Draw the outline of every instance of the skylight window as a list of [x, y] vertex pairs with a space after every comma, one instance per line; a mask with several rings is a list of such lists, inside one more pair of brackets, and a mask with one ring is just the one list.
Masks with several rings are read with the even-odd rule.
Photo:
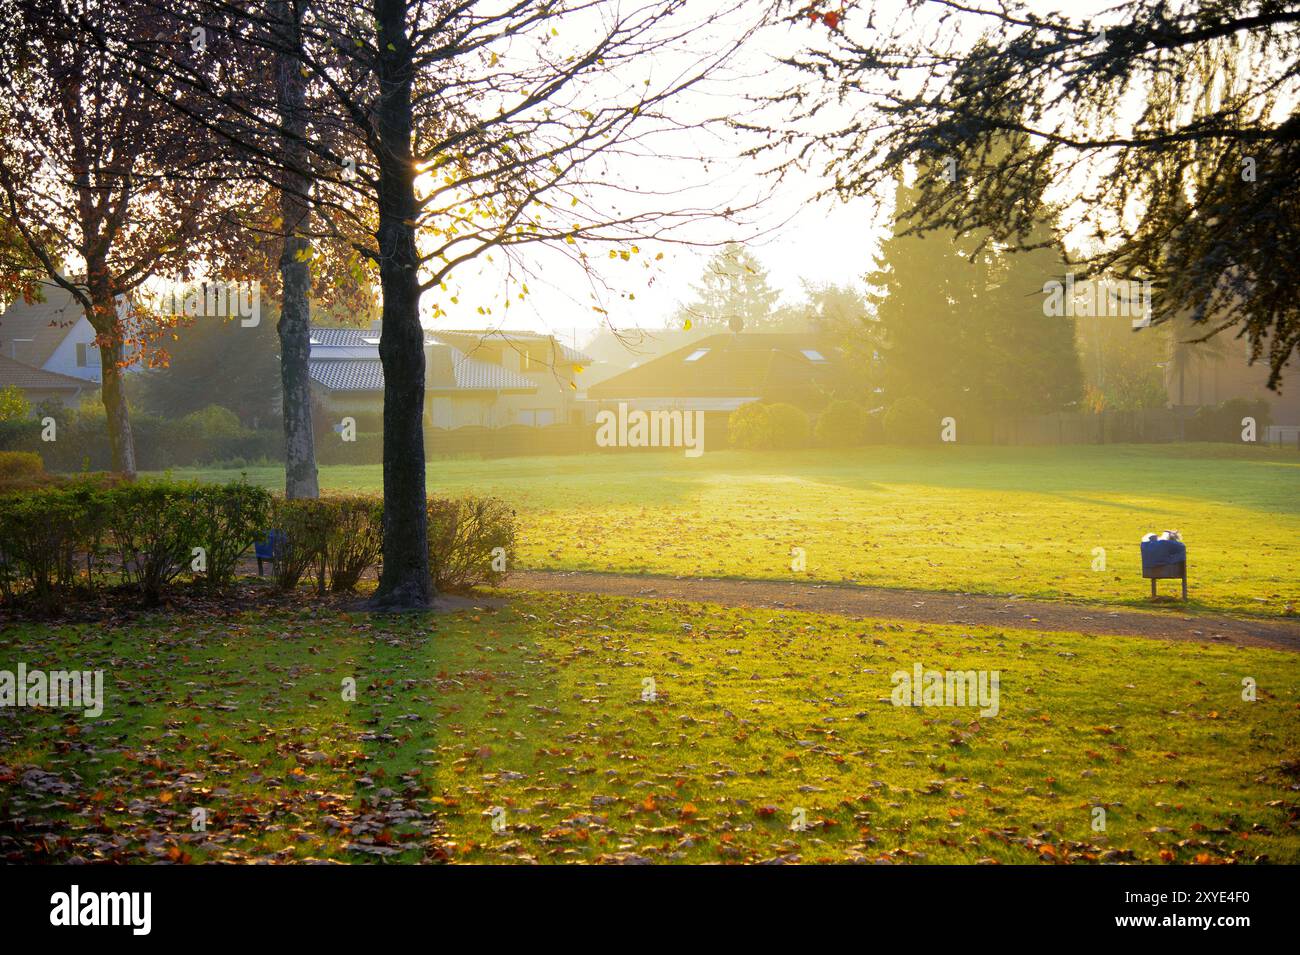
[[802, 354], [812, 362], [821, 363], [827, 362], [827, 360], [819, 351], [812, 349], [803, 349]]
[[683, 360], [687, 362], [693, 362], [698, 360], [708, 353], [709, 349], [707, 348], [702, 348], [694, 351]]

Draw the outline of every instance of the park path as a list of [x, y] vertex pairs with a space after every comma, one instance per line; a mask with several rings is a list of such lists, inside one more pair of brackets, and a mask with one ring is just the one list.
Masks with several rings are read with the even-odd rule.
[[1272, 648], [1300, 653], [1300, 620], [1270, 620], [1191, 614], [1175, 609], [1144, 611], [1115, 610], [1102, 606], [969, 594], [902, 590], [804, 582], [611, 574], [591, 572], [526, 571], [511, 573], [504, 586], [511, 589], [609, 595], [824, 613], [860, 618], [886, 618], [931, 623], [1045, 631], [1065, 631]]

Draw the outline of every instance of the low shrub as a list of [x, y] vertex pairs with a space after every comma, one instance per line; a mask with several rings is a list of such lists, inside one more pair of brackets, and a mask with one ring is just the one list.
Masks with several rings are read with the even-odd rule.
[[45, 471], [42, 460], [36, 452], [16, 451], [0, 451], [0, 494], [48, 485], [53, 480]]
[[774, 403], [768, 407], [768, 415], [771, 437], [771, 447], [779, 450], [800, 448], [808, 445], [811, 437], [811, 428], [808, 415], [797, 406], [785, 403]]
[[796, 406], [784, 403], [766, 404], [755, 402], [742, 406], [730, 415], [728, 422], [728, 439], [733, 447], [755, 450], [790, 449], [806, 446], [809, 442], [811, 431], [808, 415]]
[[206, 559], [205, 580], [214, 587], [228, 586], [234, 582], [239, 561], [266, 527], [270, 518], [272, 497], [266, 489], [240, 481], [224, 485], [200, 485], [193, 497], [194, 516], [192, 524], [196, 535], [193, 545], [204, 547]]
[[506, 503], [494, 498], [462, 498], [458, 499], [430, 499], [427, 503], [429, 566], [435, 590], [449, 592], [463, 591], [477, 584], [494, 585], [503, 581], [515, 556], [516, 544], [515, 513]]
[[731, 413], [728, 419], [728, 439], [731, 446], [735, 448], [753, 450], [769, 448], [771, 440], [771, 426], [768, 406], [759, 402], [752, 402], [741, 406]]
[[383, 432], [356, 432], [354, 441], [343, 441], [340, 433], [331, 431], [321, 438], [316, 439], [315, 447], [317, 462], [321, 464], [342, 465], [361, 465], [382, 463], [383, 458]]
[[145, 604], [155, 604], [161, 599], [161, 590], [192, 562], [192, 550], [204, 537], [204, 529], [196, 502], [201, 491], [197, 483], [178, 483], [162, 481], [142, 481], [134, 484], [124, 484], [107, 494], [105, 511], [112, 549], [125, 582], [136, 587]]
[[[137, 591], [145, 604], [157, 604], [165, 587], [191, 568], [212, 586], [226, 586], [234, 581], [240, 560], [253, 542], [273, 528], [278, 534], [272, 570], [274, 583], [280, 590], [292, 590], [314, 569], [318, 592], [353, 590], [364, 573], [379, 561], [383, 542], [383, 501], [379, 496], [329, 496], [319, 499], [283, 500], [243, 481], [225, 485], [167, 481], [120, 483], [102, 479], [86, 479], [59, 486], [7, 493], [0, 508], [0, 598], [10, 604], [24, 593], [44, 611], [52, 611], [75, 592], [118, 580]], [[515, 554], [516, 534], [513, 510], [497, 499], [428, 500], [430, 572], [435, 589], [456, 592], [480, 583], [499, 584]], [[204, 566], [196, 566], [196, 548], [203, 548]]]
[[885, 413], [883, 420], [883, 429], [887, 441], [899, 444], [920, 444], [937, 442], [940, 431], [940, 419], [938, 414], [920, 398], [913, 396], [905, 396], [896, 400]]
[[818, 417], [815, 430], [816, 438], [819, 444], [829, 447], [840, 447], [855, 446], [863, 442], [866, 428], [866, 411], [855, 402], [841, 399], [830, 402]]
[[277, 587], [284, 592], [295, 589], [307, 571], [315, 566], [319, 592], [323, 593], [325, 588], [327, 547], [330, 533], [330, 509], [327, 502], [316, 499], [277, 499], [272, 510], [272, 525], [283, 535], [273, 563], [273, 578]]
[[1271, 422], [1271, 410], [1268, 402], [1262, 399], [1253, 400], [1237, 398], [1227, 400], [1215, 406], [1203, 406], [1198, 408], [1187, 423], [1186, 434], [1188, 440], [1239, 443], [1242, 439], [1243, 419], [1249, 417], [1255, 420], [1256, 440], [1263, 441], [1266, 430]]
[[325, 551], [331, 591], [352, 591], [366, 570], [378, 562], [383, 542], [383, 499], [377, 496], [348, 496], [321, 500], [323, 505], [329, 509], [329, 529], [325, 544]]
[[31, 452], [7, 451], [0, 451], [0, 481], [7, 481], [25, 478], [37, 478], [44, 474], [43, 464], [38, 454]]
[[0, 509], [0, 592], [8, 603], [14, 599], [16, 585], [23, 584], [43, 613], [54, 612], [80, 583], [79, 561], [84, 557], [87, 565], [87, 580], [89, 584], [94, 560], [99, 553], [102, 530], [102, 493], [88, 485], [35, 490], [6, 496]]

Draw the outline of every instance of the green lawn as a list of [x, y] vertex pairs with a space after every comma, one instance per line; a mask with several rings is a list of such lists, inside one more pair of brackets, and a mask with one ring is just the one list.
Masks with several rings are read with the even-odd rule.
[[[804, 861], [871, 859], [936, 862], [1300, 860], [1295, 784], [1300, 750], [1300, 654], [1125, 638], [963, 629], [607, 598], [515, 595], [503, 609], [383, 618], [329, 607], [147, 617], [125, 625], [13, 625], [0, 634], [0, 667], [104, 668], [107, 702], [100, 720], [48, 710], [9, 709], [0, 725], [0, 859], [466, 861], [750, 861], [796, 856]], [[1001, 673], [999, 714], [985, 719], [969, 708], [894, 707], [890, 674], [920, 662], [925, 668], [995, 670]], [[192, 810], [208, 811], [207, 832], [192, 832]], [[1093, 831], [1094, 806], [1107, 808], [1105, 832]], [[1257, 701], [1242, 701], [1242, 680], [1257, 682]], [[344, 678], [356, 680], [356, 702], [340, 698]], [[655, 700], [641, 699], [648, 678], [655, 683]], [[789, 829], [801, 808], [809, 829]]]
[[[510, 501], [521, 511], [521, 564], [536, 568], [849, 581], [878, 586], [980, 592], [1144, 605], [1150, 588], [1141, 578], [1137, 542], [1147, 530], [1180, 529], [1189, 546], [1192, 609], [1275, 615], [1295, 612], [1300, 600], [1300, 454], [1265, 448], [1196, 444], [1157, 446], [868, 448], [790, 453], [714, 452], [695, 459], [659, 452], [500, 460], [451, 460], [429, 464], [429, 493], [493, 493]], [[323, 467], [325, 488], [378, 490], [382, 484], [377, 467]], [[282, 472], [260, 468], [249, 479], [281, 488]], [[792, 547], [806, 553], [806, 574], [791, 571]], [[204, 479], [230, 480], [238, 471], [199, 471]], [[1106, 571], [1093, 571], [1094, 548], [1105, 549]], [[1164, 593], [1176, 593], [1176, 583], [1164, 582]]]

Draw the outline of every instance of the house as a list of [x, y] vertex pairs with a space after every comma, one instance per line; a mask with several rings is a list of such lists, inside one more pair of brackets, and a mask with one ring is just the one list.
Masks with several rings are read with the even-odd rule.
[[77, 408], [83, 399], [93, 394], [97, 387], [96, 383], [84, 379], [42, 369], [0, 355], [0, 390], [16, 385], [23, 393], [28, 403], [36, 407], [51, 401], [67, 408]]
[[[424, 343], [426, 378], [424, 419], [427, 427], [450, 429], [468, 426], [495, 428], [510, 425], [539, 426], [581, 420], [582, 408], [576, 396], [578, 374], [587, 356], [558, 342], [553, 336], [539, 333], [495, 330], [426, 332]], [[311, 334], [310, 373], [317, 395], [329, 414], [382, 413], [384, 377], [378, 350], [380, 327], [377, 321], [367, 329], [312, 327]]]
[[21, 298], [9, 305], [0, 316], [0, 355], [33, 368], [90, 382], [91, 389], [100, 382], [101, 369], [98, 349], [95, 345], [96, 334], [79, 303], [69, 291], [52, 282], [40, 283], [40, 300], [29, 303]]
[[[34, 405], [51, 397], [73, 406], [98, 388], [102, 375], [99, 349], [95, 346], [96, 333], [73, 294], [54, 282], [42, 282], [39, 287], [39, 300], [30, 302], [20, 298], [0, 313], [0, 354], [7, 362], [0, 374], [4, 384], [19, 384]], [[124, 370], [133, 372], [142, 366], [137, 362]]]
[[618, 374], [646, 363], [707, 336], [710, 332], [697, 328], [690, 329], [672, 328], [650, 329], [636, 327], [617, 329], [602, 327], [583, 345], [583, 351], [592, 358], [591, 366], [586, 369], [584, 377], [588, 389]]
[[732, 411], [752, 401], [791, 403], [810, 412], [818, 411], [833, 395], [847, 387], [847, 370], [840, 354], [826, 339], [814, 333], [779, 333], [745, 332], [710, 335], [587, 388], [593, 416], [598, 409], [615, 409], [622, 402], [631, 410], [666, 410], [702, 411], [710, 445], [725, 444], [726, 424]]
[[[554, 335], [525, 331], [489, 330], [430, 331], [432, 339], [447, 349], [458, 379], [464, 376], [462, 370], [467, 364], [490, 367], [493, 376], [507, 375], [520, 378], [532, 385], [529, 390], [505, 389], [491, 407], [483, 410], [479, 424], [489, 427], [500, 427], [514, 424], [539, 427], [562, 423], [576, 424], [584, 422], [585, 406], [580, 400], [581, 376], [592, 359], [587, 354], [562, 343]], [[455, 427], [459, 425], [439, 423], [449, 417], [456, 420], [451, 407], [435, 401], [433, 421], [436, 427]]]

